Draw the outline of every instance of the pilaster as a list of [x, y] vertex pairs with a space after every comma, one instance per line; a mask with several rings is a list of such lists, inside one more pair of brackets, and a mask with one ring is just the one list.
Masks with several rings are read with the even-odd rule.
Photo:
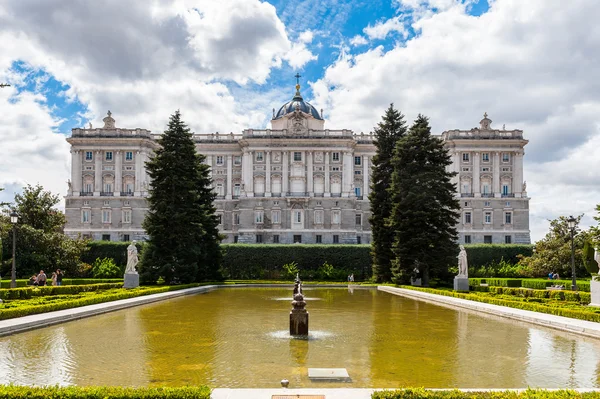
[[232, 170], [233, 164], [233, 156], [231, 155], [227, 155], [227, 180], [226, 195], [226, 199], [232, 199], [232, 191], [233, 189], [232, 178], [233, 168]]
[[140, 196], [141, 195], [142, 187], [142, 155], [141, 151], [136, 151], [135, 156], [135, 191], [134, 195], [136, 196]]
[[362, 159], [363, 165], [363, 197], [364, 199], [368, 199], [369, 194], [370, 190], [369, 183], [370, 185], [369, 166], [369, 158], [367, 155], [363, 155]]
[[283, 151], [282, 158], [282, 188], [283, 196], [286, 196], [289, 191], [289, 158], [288, 160], [289, 152], [287, 151]]
[[82, 183], [82, 152], [78, 150], [71, 150], [72, 160], [72, 191], [71, 195], [79, 195], [81, 191]]
[[477, 197], [481, 197], [480, 188], [480, 153], [478, 152], [474, 152], [473, 155], [473, 175], [472, 173], [473, 179], [473, 188], [474, 196]]
[[314, 185], [313, 174], [314, 170], [313, 163], [313, 152], [311, 151], [307, 151], [306, 153], [307, 167], [307, 174], [306, 176], [308, 196], [313, 197], [314, 195]]
[[265, 186], [265, 196], [267, 197], [271, 197], [271, 151], [266, 151], [266, 155]]
[[498, 198], [501, 197], [500, 184], [500, 157], [499, 152], [494, 152], [493, 155], [493, 189], [494, 197]]
[[325, 182], [324, 197], [329, 197], [331, 196], [330, 187], [330, 156], [331, 156], [329, 151], [324, 152], [325, 160]]
[[121, 191], [125, 191], [122, 186], [122, 159], [123, 153], [120, 151], [115, 151], [115, 181], [114, 194], [115, 196], [119, 196]]
[[95, 174], [94, 181], [94, 194], [95, 196], [99, 196], [101, 191], [102, 191], [102, 152], [100, 151], [96, 151], [95, 154], [95, 163], [94, 170]]

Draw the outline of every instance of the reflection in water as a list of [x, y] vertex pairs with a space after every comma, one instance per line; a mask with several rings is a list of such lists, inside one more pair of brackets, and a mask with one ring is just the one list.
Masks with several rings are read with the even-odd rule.
[[[600, 387], [600, 341], [594, 340], [468, 311], [459, 311], [372, 290], [336, 288], [310, 289], [311, 340], [290, 339], [287, 330], [290, 307], [288, 302], [273, 299], [289, 297], [289, 289], [238, 288], [218, 290], [207, 294], [184, 297], [0, 338], [0, 384], [170, 386], [207, 384], [214, 387], [278, 387], [280, 379], [289, 378], [291, 387], [399, 387], [404, 386], [505, 388], [542, 387]], [[346, 368], [353, 382], [312, 382], [307, 379], [307, 368]]]

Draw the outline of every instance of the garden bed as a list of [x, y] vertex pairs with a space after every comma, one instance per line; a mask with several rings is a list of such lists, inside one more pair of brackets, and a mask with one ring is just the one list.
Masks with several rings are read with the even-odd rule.
[[[503, 306], [519, 309], [532, 311], [594, 322], [600, 322], [600, 308], [586, 306], [589, 301], [589, 294], [566, 291], [550, 291], [534, 292], [538, 290], [526, 290], [497, 287], [485, 287], [488, 288], [501, 288], [493, 292], [476, 292], [462, 293], [451, 290], [425, 288], [409, 286], [399, 286], [402, 288], [408, 289], [446, 296]], [[551, 297], [543, 297], [547, 292]], [[525, 294], [526, 291], [531, 294]]]
[[577, 399], [596, 399], [600, 398], [600, 392], [579, 392], [572, 390], [558, 390], [552, 391], [537, 389], [502, 391], [485, 390], [481, 391], [437, 390], [416, 389], [406, 388], [407, 389], [393, 390], [377, 391], [372, 394], [372, 399]]

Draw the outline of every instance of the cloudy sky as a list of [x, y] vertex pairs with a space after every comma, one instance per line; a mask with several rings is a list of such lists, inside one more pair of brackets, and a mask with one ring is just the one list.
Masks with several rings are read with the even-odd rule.
[[195, 133], [238, 132], [247, 127], [265, 128], [272, 111], [294, 95], [295, 73], [301, 72], [304, 97], [325, 111], [328, 127], [370, 132], [391, 101], [412, 121], [420, 111], [429, 116], [436, 134], [448, 129], [471, 129], [487, 111], [496, 127], [523, 129], [526, 139], [525, 173], [530, 197], [532, 239], [541, 239], [549, 227], [547, 220], [562, 215], [585, 213], [583, 225], [592, 224], [593, 209], [600, 200], [600, 12], [597, 0], [297, 0], [127, 0], [3, 0], [0, 4], [0, 81], [13, 86], [0, 89], [0, 187], [6, 188], [0, 199], [8, 199], [26, 183], [38, 183], [64, 196], [70, 167], [69, 148], [65, 140], [72, 128], [92, 124], [98, 127], [109, 108], [120, 127], [140, 127], [162, 132], [170, 114], [178, 108]]

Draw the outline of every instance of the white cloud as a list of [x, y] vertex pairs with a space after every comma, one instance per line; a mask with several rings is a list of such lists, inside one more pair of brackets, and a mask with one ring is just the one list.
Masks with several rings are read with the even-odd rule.
[[369, 43], [367, 39], [360, 35], [357, 35], [350, 39], [350, 43], [352, 46], [356, 46], [365, 45]]
[[406, 38], [407, 31], [402, 20], [402, 16], [397, 16], [384, 21], [379, 21], [373, 26], [370, 25], [363, 29], [363, 31], [371, 40], [376, 39], [384, 39], [392, 32], [398, 32]]
[[311, 52], [307, 47], [307, 44], [311, 43], [313, 39], [313, 32], [309, 30], [299, 34], [298, 41], [292, 44], [292, 47], [288, 53], [283, 57], [294, 69], [298, 69], [302, 67], [307, 63], [311, 61], [317, 60], [318, 57]]
[[69, 146], [62, 135], [54, 131], [60, 121], [50, 115], [50, 110], [45, 103], [46, 99], [43, 95], [26, 92], [17, 94], [17, 87], [0, 89], [0, 107], [3, 113], [3, 120], [0, 124], [0, 136], [2, 140], [0, 147], [0, 187], [4, 187], [7, 191], [2, 192], [0, 201], [13, 201], [14, 193], [20, 191], [20, 187], [28, 183], [33, 185], [38, 183], [54, 193], [64, 195], [67, 188], [66, 181], [69, 175]]
[[[540, 239], [547, 228], [545, 220], [568, 214], [591, 213], [593, 205], [600, 202], [600, 185], [597, 180], [600, 113], [600, 54], [593, 49], [600, 47], [600, 28], [596, 22], [600, 16], [600, 10], [589, 0], [574, 0], [567, 9], [560, 0], [495, 0], [488, 12], [478, 17], [467, 16], [465, 4], [441, 0], [437, 2], [402, 1], [404, 6], [422, 7], [429, 10], [415, 16], [412, 27], [420, 34], [387, 52], [380, 47], [340, 59], [327, 69], [323, 78], [313, 84], [315, 99], [312, 104], [329, 112], [329, 128], [350, 128], [356, 131], [371, 131], [391, 101], [412, 121], [419, 112], [430, 116], [434, 132], [457, 128], [466, 129], [476, 126], [484, 111], [489, 113], [497, 128], [506, 122], [507, 128], [521, 128], [530, 142], [526, 149], [525, 179], [531, 196], [531, 226], [533, 239]], [[435, 13], [431, 11], [434, 6], [443, 11]]]

